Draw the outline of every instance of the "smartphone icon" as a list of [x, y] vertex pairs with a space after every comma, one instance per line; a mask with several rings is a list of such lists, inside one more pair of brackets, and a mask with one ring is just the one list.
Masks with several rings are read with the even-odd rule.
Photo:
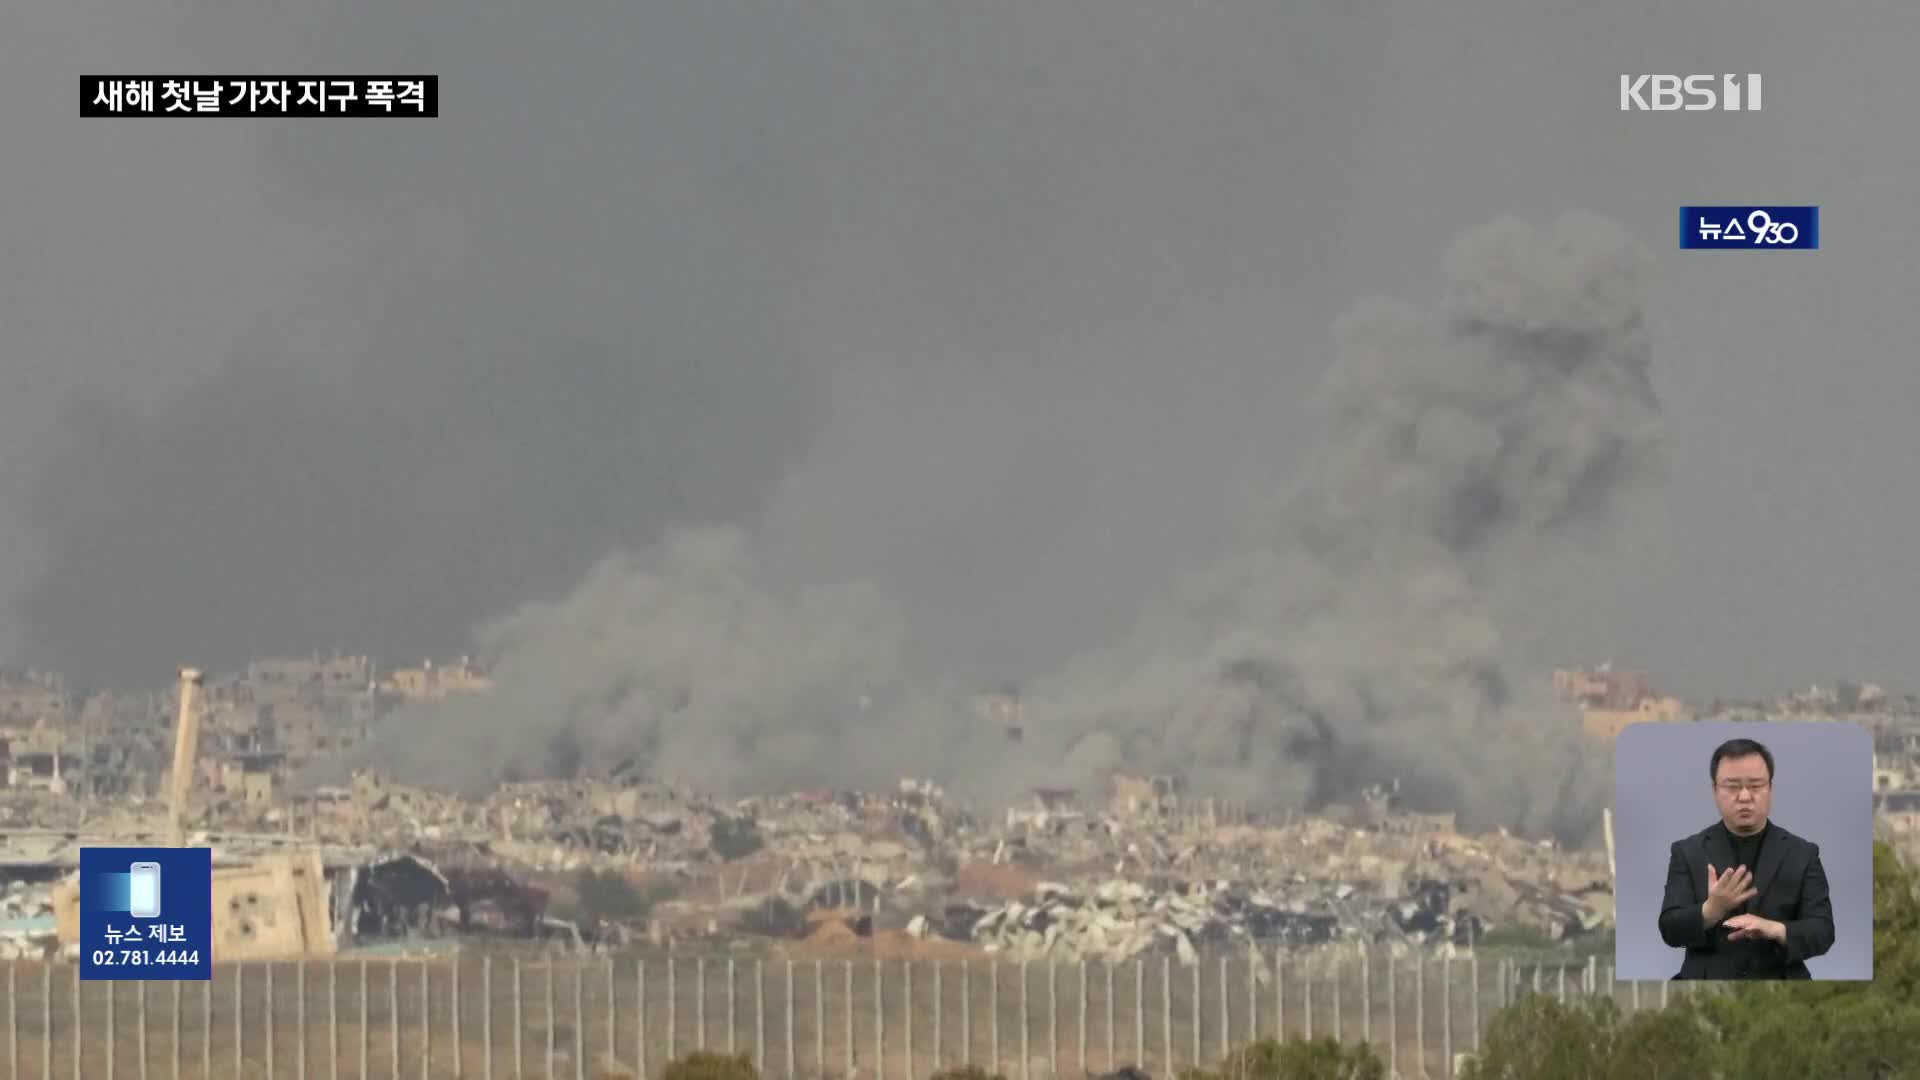
[[130, 884], [129, 895], [131, 915], [136, 918], [155, 918], [161, 914], [161, 866], [155, 862], [135, 862], [131, 864], [129, 876]]

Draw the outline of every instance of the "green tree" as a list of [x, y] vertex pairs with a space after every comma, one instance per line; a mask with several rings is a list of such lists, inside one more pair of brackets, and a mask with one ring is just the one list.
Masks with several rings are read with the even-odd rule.
[[933, 1074], [932, 1080], [1007, 1080], [1002, 1074], [990, 1072], [977, 1064], [945, 1068]]
[[1461, 1080], [1624, 1080], [1631, 1078], [1698, 1078], [1711, 1075], [1712, 1053], [1698, 1020], [1679, 1011], [1650, 1010], [1627, 1018], [1611, 998], [1598, 998], [1564, 1004], [1548, 995], [1531, 995], [1496, 1014], [1482, 1040], [1481, 1049], [1459, 1074]]
[[1874, 853], [1874, 979], [1870, 982], [1756, 983], [1689, 999], [1685, 1007], [1707, 1027], [1720, 1065], [1730, 1076], [1818, 1076], [1826, 1080], [1883, 1080], [1920, 1076], [1920, 874], [1901, 863], [1889, 846], [1878, 844]]
[[1312, 1040], [1262, 1040], [1247, 1045], [1229, 1055], [1211, 1070], [1185, 1069], [1180, 1074], [1181, 1080], [1386, 1080], [1386, 1065], [1371, 1046], [1364, 1044], [1344, 1044], [1328, 1037]]
[[584, 867], [576, 875], [574, 882], [578, 914], [583, 918], [598, 921], [635, 921], [648, 917], [654, 905], [670, 893], [670, 888], [663, 884], [655, 884], [644, 889], [636, 888], [624, 874], [614, 870], [599, 871]]
[[748, 1052], [732, 1055], [701, 1051], [689, 1054], [669, 1063], [664, 1071], [664, 1080], [759, 1080], [759, 1075]]
[[721, 817], [715, 820], [711, 830], [709, 847], [724, 861], [733, 861], [757, 853], [765, 844], [754, 819], [748, 816], [735, 817]]
[[1876, 845], [1874, 881], [1874, 981], [1734, 983], [1688, 993], [1670, 1008], [1624, 1016], [1610, 997], [1567, 1005], [1545, 996], [1531, 996], [1497, 1013], [1478, 1052], [1461, 1073], [1461, 1080], [1619, 1080], [1644, 1077], [1731, 1078], [1746, 1080], [1920, 1080], [1920, 874], [1901, 864], [1889, 847]]

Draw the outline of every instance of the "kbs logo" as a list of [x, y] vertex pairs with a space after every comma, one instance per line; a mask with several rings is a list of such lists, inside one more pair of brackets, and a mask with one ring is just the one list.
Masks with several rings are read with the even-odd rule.
[[1762, 76], [1758, 74], [1727, 74], [1686, 76], [1666, 75], [1619, 75], [1621, 111], [1756, 111], [1762, 111]]

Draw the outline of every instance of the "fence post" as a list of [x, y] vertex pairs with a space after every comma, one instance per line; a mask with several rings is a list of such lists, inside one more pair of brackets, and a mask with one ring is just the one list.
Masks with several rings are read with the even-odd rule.
[[[636, 958], [636, 1004], [635, 1009], [636, 1031], [636, 1074], [639, 1080], [645, 1080], [648, 1074], [647, 1065], [647, 1051], [648, 1035], [646, 1023], [646, 995], [647, 979], [645, 958]], [[485, 1080], [492, 1080], [490, 1066], [490, 1050], [489, 1052], [489, 1071]]]
[[265, 1069], [267, 1080], [272, 1080], [273, 1074], [274, 1044], [274, 964], [270, 961], [264, 964], [265, 986], [264, 996], [265, 1030]]
[[1415, 997], [1416, 1044], [1418, 1056], [1418, 1068], [1421, 1076], [1426, 1077], [1428, 1056], [1427, 1030], [1424, 1023], [1424, 960], [1425, 952], [1423, 948], [1415, 954], [1415, 974], [1416, 978]]
[[1285, 953], [1284, 946], [1276, 945], [1273, 963], [1275, 982], [1275, 1038], [1283, 1043], [1286, 1039], [1285, 1010]]
[[[116, 984], [110, 981], [105, 983], [106, 1014], [105, 1033], [105, 1050], [107, 1071], [109, 1076], [113, 1074], [117, 1027], [115, 1020], [115, 994]], [[75, 1022], [78, 1027], [83, 1016], [76, 1000]], [[79, 1047], [76, 1037], [76, 1075], [80, 1072]], [[78, 974], [76, 970], [76, 999], [78, 999]]]
[[854, 1076], [855, 1062], [855, 1046], [854, 1015], [855, 1007], [852, 960], [844, 961], [843, 975], [844, 973], [845, 1029], [844, 1049], [846, 1065], [846, 1075], [850, 1080]]
[[816, 1075], [822, 1078], [826, 1076], [824, 1031], [825, 1025], [824, 989], [824, 961], [816, 960], [814, 964], [814, 983], [815, 1021], [814, 1026]]
[[[368, 1075], [371, 1037], [369, 1019], [368, 963], [363, 959], [359, 966], [359, 974], [360, 1034], [359, 1075], [364, 1078]], [[516, 1029], [518, 1017], [516, 1012]]]
[[1104, 964], [1106, 1027], [1106, 1069], [1111, 1072], [1117, 1068], [1115, 1060], [1117, 1041], [1115, 1029], [1115, 1004], [1114, 999], [1115, 981], [1114, 977], [1115, 961], [1109, 957]]
[[989, 964], [990, 976], [989, 995], [990, 1061], [988, 1067], [988, 1073], [997, 1073], [1003, 1069], [1000, 1046], [999, 1027], [999, 999], [1000, 965], [996, 959]]
[[1022, 1080], [1031, 1080], [1030, 1021], [1029, 996], [1030, 973], [1028, 960], [1024, 959], [1019, 962], [1020, 991], [1019, 995], [1021, 1074]]
[[1136, 1066], [1144, 1070], [1146, 1066], [1145, 1039], [1144, 978], [1144, 959], [1135, 958], [1134, 965], [1135, 1018], [1134, 1022], [1135, 1050]]
[[1566, 981], [1566, 964], [1562, 962], [1556, 965], [1557, 969], [1558, 996], [1561, 1004], [1565, 1004], [1567, 1000]]
[[[400, 1076], [400, 1051], [397, 961], [390, 961], [388, 967], [390, 1050], [391, 1075], [397, 1080]], [[550, 1067], [547, 1073], [551, 1074]]]
[[430, 999], [430, 964], [422, 959], [420, 966], [421, 1012], [421, 1070], [422, 1080], [431, 1080], [431, 1033], [432, 1029]]
[[1231, 1029], [1230, 1022], [1231, 1014], [1228, 969], [1228, 959], [1223, 955], [1218, 962], [1220, 991], [1219, 996], [1220, 1020], [1220, 1043], [1219, 1052], [1223, 1058], [1227, 1055], [1231, 1046]]
[[973, 965], [967, 961], [960, 961], [960, 1064], [963, 1068], [973, 1064]]
[[1373, 1005], [1371, 997], [1371, 952], [1363, 945], [1357, 952], [1360, 960], [1362, 1009], [1362, 1041], [1368, 1044], [1372, 1044], [1372, 1019]]
[[727, 1003], [726, 1015], [727, 1031], [727, 1048], [729, 1055], [737, 1054], [736, 1002], [737, 998], [736, 965], [734, 958], [729, 955], [726, 966], [726, 981]]
[[[574, 1010], [574, 1056], [576, 1080], [585, 1080], [584, 1045], [584, 963], [574, 963], [573, 968]], [[423, 964], [423, 996], [426, 990]], [[431, 1079], [423, 1071], [423, 1080]], [[425, 1063], [425, 1053], [423, 1049], [423, 1068]], [[427, 1030], [430, 1044], [430, 1026]]]
[[1175, 1057], [1172, 1036], [1171, 1013], [1171, 958], [1162, 955], [1162, 1032], [1163, 1038], [1162, 1051], [1164, 1058], [1160, 1072], [1172, 1076], [1175, 1072]]
[[706, 1048], [706, 1026], [705, 1022], [706, 990], [706, 957], [696, 957], [696, 1000], [695, 1004], [696, 1022], [696, 1050], [703, 1052]]
[[1309, 952], [1300, 966], [1302, 975], [1303, 993], [1304, 1037], [1310, 1041], [1313, 1037], [1313, 984], [1312, 971], [1314, 954]]
[[1087, 1044], [1087, 992], [1088, 986], [1086, 961], [1082, 958], [1078, 963], [1079, 984], [1077, 1002], [1078, 1023], [1079, 1071], [1086, 1074], [1088, 1065]]
[[884, 1080], [885, 1072], [885, 1031], [883, 973], [883, 959], [876, 958], [874, 962], [874, 973], [875, 1009], [874, 1013], [875, 1035], [875, 1061], [873, 1069], [875, 1080]]
[[1335, 1042], [1344, 1041], [1342, 1007], [1342, 952], [1332, 952], [1331, 972], [1332, 1014]]
[[[903, 1056], [905, 1064], [905, 1072], [908, 1080], [914, 1080], [917, 1074], [914, 1064], [913, 1031], [913, 962], [910, 957], [903, 961], [903, 980], [902, 984], [903, 1010]], [[878, 1010], [884, 1008], [884, 1003], [875, 1005]]]
[[767, 1070], [766, 1047], [765, 1011], [764, 959], [756, 957], [754, 971], [755, 1015], [756, 1032], [755, 1037], [755, 1067], [764, 1074]]
[[[617, 1059], [617, 993], [615, 961], [610, 954], [606, 962], [607, 1012], [607, 1056], [609, 1063]], [[455, 957], [454, 1002], [454, 1031], [456, 1048], [459, 1044], [457, 953]], [[456, 1076], [458, 1072], [459, 1055], [456, 1050]]]
[[1398, 1076], [1397, 1054], [1398, 1042], [1397, 1013], [1396, 970], [1393, 953], [1390, 947], [1387, 953], [1386, 980], [1388, 1023], [1389, 1076]]
[[676, 979], [676, 958], [669, 953], [666, 963], [666, 1062], [671, 1064], [677, 1053], [676, 1041], [677, 1000]]
[[460, 993], [460, 969], [458, 953], [450, 957], [451, 982], [450, 991], [451, 1028], [453, 1048], [453, 1075], [457, 1078], [463, 1076], [463, 1044], [461, 1034]]
[[137, 996], [136, 1001], [138, 1033], [137, 1047], [139, 1056], [138, 1073], [141, 1080], [146, 1080], [148, 1067], [147, 1024], [147, 984], [141, 981], [137, 986]]
[[[51, 965], [42, 965], [42, 992], [41, 997], [43, 1008], [42, 1040], [43, 1056], [43, 1080], [52, 1080], [52, 1072], [51, 1057], [53, 1041], [52, 1010], [52, 969]], [[204, 985], [210, 986], [210, 982]]]
[[[235, 1007], [234, 1022], [234, 1067], [236, 1076], [246, 1076], [243, 1053], [243, 1011], [243, 989], [245, 964], [237, 963], [233, 966], [234, 982], [234, 1003]], [[76, 1080], [79, 1080], [80, 1062], [77, 1040], [75, 1066]], [[79, 988], [76, 980], [75, 993], [76, 1016], [79, 1016]]]
[[[304, 959], [296, 964], [296, 982], [297, 1004], [296, 1015], [298, 1056], [296, 1074], [297, 1080], [306, 1080], [307, 1061], [306, 986], [306, 963]], [[142, 1010], [144, 1018], [144, 1000]], [[145, 1055], [143, 1050], [143, 1064]]]
[[493, 998], [491, 991], [491, 954], [482, 956], [481, 975], [482, 986], [481, 990], [482, 1012], [481, 1019], [483, 1080], [493, 1080], [493, 1050], [491, 1034], [491, 1019]]
[[1470, 1003], [1470, 1010], [1472, 1034], [1472, 1049], [1477, 1054], [1481, 1047], [1480, 998], [1480, 981], [1477, 962], [1477, 949], [1469, 953], [1469, 975], [1471, 984]]
[[[523, 1045], [524, 1015], [521, 960], [517, 957], [512, 960], [513, 1020], [513, 1045], [514, 1057], [512, 1075], [517, 1078], [524, 1067]], [[669, 1053], [671, 1053], [671, 1024], [669, 1030]], [[669, 985], [671, 988], [671, 960], [669, 974]]]
[[1444, 1075], [1451, 1078], [1454, 1072], [1452, 1046], [1452, 1032], [1451, 993], [1452, 983], [1451, 966], [1452, 956], [1443, 957], [1443, 1065]]
[[960, 1066], [965, 1067], [973, 1064], [973, 965], [967, 961], [960, 961]]
[[1193, 964], [1191, 984], [1192, 1003], [1189, 1011], [1192, 1031], [1193, 1064], [1196, 1069], [1201, 1067], [1203, 1059], [1201, 1001], [1201, 963], [1197, 954]]
[[1663, 980], [1660, 984], [1660, 1006], [1663, 1010], [1668, 1007], [1669, 997], [1669, 981]]
[[557, 1017], [554, 961], [550, 957], [545, 965], [546, 971], [545, 986], [546, 990], [544, 1080], [557, 1080], [554, 1075]]
[[[794, 964], [791, 959], [786, 959], [784, 967], [785, 1004], [785, 1054], [784, 1059], [788, 1073], [788, 1080], [795, 1080], [799, 1076], [795, 1046], [795, 1017]], [[644, 1072], [639, 1080], [645, 1080]]]
[[936, 959], [933, 968], [933, 1065], [935, 1073], [942, 1070], [942, 1012], [943, 1006], [942, 997], [943, 993], [942, 986], [943, 981], [942, 962]]
[[1250, 1041], [1258, 1041], [1260, 1024], [1257, 1001], [1258, 953], [1257, 944], [1249, 947], [1247, 971], [1248, 1005], [1248, 1037]]
[[1059, 1076], [1058, 1041], [1057, 962], [1050, 957], [1047, 963], [1048, 981], [1048, 1036], [1049, 1080]]

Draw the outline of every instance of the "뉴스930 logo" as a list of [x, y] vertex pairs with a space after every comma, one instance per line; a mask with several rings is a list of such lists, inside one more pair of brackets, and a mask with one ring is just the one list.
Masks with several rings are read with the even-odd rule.
[[1798, 226], [1793, 221], [1775, 221], [1765, 209], [1754, 209], [1746, 218], [1744, 231], [1739, 217], [1729, 218], [1724, 225], [1701, 216], [1698, 228], [1702, 240], [1728, 242], [1749, 241], [1754, 244], [1792, 245], [1798, 242], [1800, 235]]
[[1762, 76], [1758, 74], [1690, 75], [1643, 75], [1619, 75], [1621, 111], [1756, 111], [1762, 111]]
[[1746, 205], [1686, 206], [1681, 208], [1679, 245], [1682, 250], [1815, 251], [1820, 249], [1819, 207], [1814, 205]]

